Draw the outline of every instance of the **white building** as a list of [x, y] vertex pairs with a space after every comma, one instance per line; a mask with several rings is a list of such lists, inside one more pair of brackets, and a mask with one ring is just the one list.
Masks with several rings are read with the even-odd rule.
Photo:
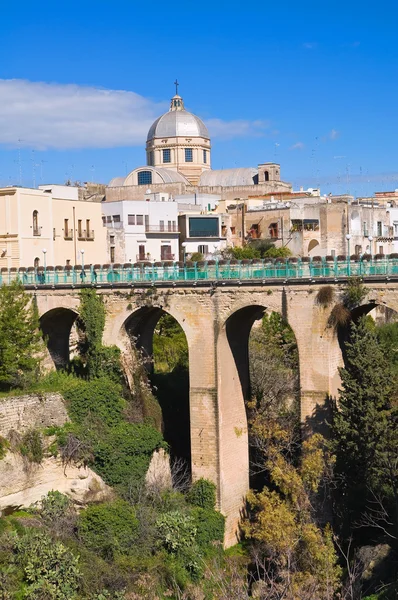
[[215, 253], [217, 253], [226, 248], [227, 243], [225, 235], [225, 228], [222, 219], [227, 218], [223, 215], [212, 213], [214, 214], [200, 214], [192, 215], [188, 214], [180, 215], [178, 219], [180, 232], [180, 248], [181, 254], [190, 255], [196, 252], [203, 254], [205, 258], [209, 258]]
[[170, 200], [167, 193], [152, 194], [148, 193], [143, 201], [133, 201], [123, 200], [119, 202], [106, 202], [102, 204], [103, 219], [108, 231], [108, 247], [109, 259], [111, 263], [123, 263], [147, 260], [152, 261], [179, 260], [178, 204]]

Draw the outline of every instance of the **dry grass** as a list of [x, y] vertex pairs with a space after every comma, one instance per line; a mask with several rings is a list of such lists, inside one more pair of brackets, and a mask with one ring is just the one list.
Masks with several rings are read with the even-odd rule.
[[328, 322], [328, 326], [337, 329], [337, 328], [346, 326], [351, 320], [351, 313], [347, 307], [341, 303], [337, 303], [333, 308], [329, 317]]
[[323, 286], [318, 292], [316, 298], [316, 303], [324, 308], [330, 306], [333, 302], [335, 294], [334, 289], [332, 286], [328, 285], [327, 286]]

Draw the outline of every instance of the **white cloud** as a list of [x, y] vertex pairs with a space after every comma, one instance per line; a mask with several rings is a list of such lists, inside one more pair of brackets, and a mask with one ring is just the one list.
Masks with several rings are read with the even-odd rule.
[[210, 136], [227, 139], [239, 137], [253, 137], [262, 136], [269, 127], [269, 122], [260, 120], [256, 120], [252, 121], [243, 119], [239, 120], [225, 121], [215, 118], [206, 120], [206, 124], [209, 130]]
[[[63, 84], [40, 82], [32, 82], [25, 80], [0, 80], [0, 145], [14, 147], [20, 142], [21, 147], [38, 149], [103, 148], [143, 145], [149, 128], [155, 119], [167, 110], [168, 102], [158, 103], [133, 92], [121, 90], [110, 90], [73, 84]], [[211, 119], [207, 121], [211, 136], [228, 138], [259, 135], [269, 125], [261, 121], [238, 120], [229, 122], [218, 119]]]
[[317, 48], [318, 44], [317, 42], [305, 42], [307, 43], [303, 43], [303, 48], [310, 50], [313, 49]]
[[20, 80], [0, 80], [0, 145], [16, 146], [21, 139], [21, 146], [39, 149], [57, 148], [58, 149], [95, 147], [102, 148], [142, 144], [153, 120], [166, 108], [164, 104], [159, 105], [133, 92], [108, 90], [71, 84], [53, 84]]
[[292, 145], [289, 149], [292, 150], [302, 150], [305, 146], [305, 144], [304, 143], [299, 141], [299, 142], [296, 143]]
[[340, 132], [334, 129], [332, 129], [329, 134], [329, 138], [332, 140], [336, 140], [340, 135]]

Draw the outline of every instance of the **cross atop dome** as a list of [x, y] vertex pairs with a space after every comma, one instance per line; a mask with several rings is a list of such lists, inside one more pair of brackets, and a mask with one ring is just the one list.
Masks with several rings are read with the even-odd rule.
[[180, 111], [185, 110], [184, 105], [183, 99], [182, 98], [178, 93], [178, 86], [180, 85], [177, 79], [176, 79], [174, 83], [176, 87], [176, 93], [171, 100], [170, 109], [170, 111]]

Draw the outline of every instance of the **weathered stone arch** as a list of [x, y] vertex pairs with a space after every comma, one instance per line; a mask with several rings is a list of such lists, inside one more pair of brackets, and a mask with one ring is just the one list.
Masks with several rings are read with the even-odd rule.
[[60, 369], [64, 368], [68, 365], [70, 357], [70, 336], [72, 327], [75, 322], [78, 315], [77, 311], [68, 308], [58, 307], [49, 310], [40, 316], [40, 327], [50, 355], [56, 369]]

